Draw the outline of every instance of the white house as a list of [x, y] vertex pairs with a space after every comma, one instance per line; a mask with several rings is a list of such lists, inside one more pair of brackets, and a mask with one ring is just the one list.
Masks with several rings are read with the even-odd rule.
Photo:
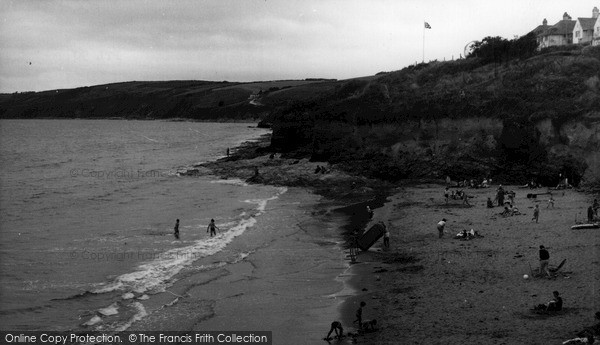
[[538, 49], [554, 46], [568, 45], [573, 43], [573, 29], [576, 22], [565, 12], [562, 20], [551, 26], [547, 26], [547, 22], [545, 19], [542, 25], [533, 30], [536, 35], [538, 43]]
[[594, 27], [594, 32], [593, 36], [592, 45], [600, 45], [600, 15], [596, 20]]
[[586, 44], [591, 43], [594, 37], [595, 31], [595, 25], [598, 20], [599, 15], [600, 11], [597, 7], [594, 7], [591, 18], [578, 18], [573, 29], [573, 43], [578, 44]]

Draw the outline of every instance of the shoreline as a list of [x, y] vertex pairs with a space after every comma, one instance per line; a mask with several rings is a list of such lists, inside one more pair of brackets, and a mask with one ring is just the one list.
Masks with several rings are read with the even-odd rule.
[[[362, 298], [361, 291], [365, 278], [371, 276], [369, 269], [358, 264], [353, 264], [345, 257], [355, 231], [363, 232], [371, 221], [366, 210], [367, 205], [377, 213], [388, 201], [388, 197], [393, 194], [394, 187], [389, 184], [336, 171], [335, 166], [327, 166], [329, 174], [315, 174], [316, 165], [324, 165], [320, 162], [310, 162], [306, 159], [287, 158], [280, 153], [271, 158], [267, 151], [270, 135], [263, 135], [257, 140], [247, 142], [232, 150], [232, 157], [225, 157], [213, 162], [204, 163], [196, 166], [186, 174], [191, 175], [210, 173], [225, 179], [232, 178], [239, 178], [251, 183], [279, 186], [298, 187], [319, 195], [329, 204], [336, 204], [331, 212], [343, 218], [335, 234], [341, 241], [337, 249], [346, 267], [335, 275], [332, 279], [341, 283], [341, 289], [330, 296], [342, 299], [334, 306], [337, 316], [333, 319], [324, 319], [317, 326], [322, 336], [326, 335], [329, 325], [334, 319], [342, 321], [346, 332], [350, 331], [356, 333], [352, 320], [358, 298]], [[322, 216], [322, 204], [317, 203], [312, 206], [317, 217]], [[367, 259], [371, 253], [361, 253], [359, 257]], [[255, 167], [258, 167], [259, 175], [255, 175]]]
[[[532, 214], [533, 205], [546, 202], [543, 196], [539, 200], [525, 198], [528, 190], [513, 186], [505, 186], [517, 192], [516, 204], [525, 215], [506, 218], [500, 217], [501, 208], [488, 209], [485, 204], [486, 198], [494, 196], [495, 188], [466, 190], [473, 196], [470, 207], [465, 207], [458, 200], [446, 205], [443, 200], [443, 185], [441, 181], [411, 181], [395, 186], [336, 171], [335, 166], [327, 166], [331, 173], [324, 175], [314, 174], [314, 168], [322, 163], [283, 157], [280, 153], [269, 159], [264, 141], [258, 152], [237, 160], [224, 159], [198, 167], [225, 178], [236, 177], [255, 183], [303, 187], [342, 205], [339, 210], [347, 219], [341, 227], [340, 236], [346, 244], [356, 228], [367, 229], [371, 221], [357, 215], [368, 203], [376, 213], [371, 222], [385, 221], [391, 229], [391, 249], [385, 250], [378, 243], [368, 251], [359, 253], [359, 263], [352, 265], [338, 275], [345, 285], [340, 293], [353, 292], [354, 296], [345, 296], [337, 311], [346, 332], [355, 330], [354, 313], [362, 299], [366, 302], [362, 319], [378, 319], [378, 330], [353, 339], [346, 337], [342, 343], [352, 341], [359, 343], [403, 343], [426, 339], [432, 343], [457, 344], [480, 342], [493, 344], [522, 343], [540, 340], [539, 344], [551, 343], [572, 338], [577, 331], [593, 322], [593, 313], [600, 309], [600, 297], [594, 287], [600, 286], [600, 270], [594, 246], [600, 244], [600, 232], [571, 232], [572, 218], [583, 220], [586, 203], [591, 202], [592, 196], [574, 190], [556, 191], [555, 196], [557, 206], [555, 210], [543, 209], [540, 224], [531, 223], [527, 216]], [[550, 246], [554, 258], [567, 257], [567, 266], [557, 278], [547, 283], [542, 280], [524, 280], [522, 276], [530, 271], [529, 266], [537, 267], [537, 246], [542, 243]], [[529, 307], [548, 300], [554, 288], [568, 296], [568, 317], [553, 319], [544, 327], [544, 321], [529, 313]], [[463, 241], [451, 238], [458, 232], [471, 228], [478, 230], [485, 238]], [[445, 238], [438, 239], [435, 223], [443, 217], [449, 218]], [[537, 329], [549, 326], [554, 328], [541, 336], [533, 336]], [[325, 336], [329, 323], [320, 326]], [[257, 166], [260, 176], [253, 176]]]

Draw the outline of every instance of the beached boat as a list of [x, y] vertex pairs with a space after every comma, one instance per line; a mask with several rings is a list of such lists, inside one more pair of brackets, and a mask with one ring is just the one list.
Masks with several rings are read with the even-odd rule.
[[587, 223], [585, 224], [580, 224], [574, 225], [570, 228], [573, 230], [584, 229], [595, 229], [600, 228], [600, 223]]

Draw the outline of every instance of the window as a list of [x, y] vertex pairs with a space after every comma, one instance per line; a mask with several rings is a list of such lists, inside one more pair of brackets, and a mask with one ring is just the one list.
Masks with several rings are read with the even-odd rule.
[[580, 33], [579, 31], [575, 31], [575, 37], [578, 38]]

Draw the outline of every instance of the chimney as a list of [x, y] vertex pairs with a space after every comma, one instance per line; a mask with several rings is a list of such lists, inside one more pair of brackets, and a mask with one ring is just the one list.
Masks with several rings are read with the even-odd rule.
[[547, 26], [547, 21], [545, 17], [542, 24], [544, 25], [542, 26]]
[[594, 7], [592, 13], [592, 18], [598, 18], [600, 13], [599, 9], [596, 7]]
[[571, 16], [570, 17], [566, 11], [563, 15], [563, 20], [570, 20], [572, 19]]

